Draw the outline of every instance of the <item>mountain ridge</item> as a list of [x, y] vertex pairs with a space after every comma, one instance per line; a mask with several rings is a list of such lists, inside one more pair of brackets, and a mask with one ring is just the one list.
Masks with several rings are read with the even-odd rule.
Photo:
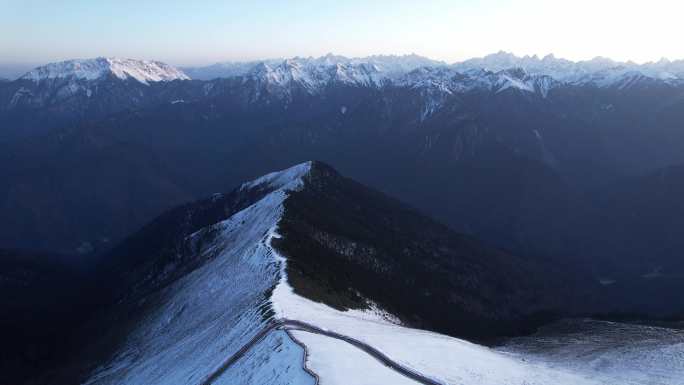
[[112, 57], [100, 57], [92, 59], [75, 59], [51, 63], [35, 68], [18, 79], [29, 80], [37, 83], [53, 79], [68, 78], [87, 80], [98, 80], [108, 75], [112, 75], [122, 80], [130, 78], [144, 84], [152, 82], [179, 80], [189, 80], [190, 78], [177, 68], [158, 61], [127, 59]]
[[[502, 255], [490, 260], [496, 253], [474, 241], [457, 236], [450, 241], [444, 238], [452, 232], [379, 192], [375, 192], [339, 175], [334, 169], [320, 162], [306, 162], [242, 183], [230, 192], [177, 207], [160, 216], [111, 251], [97, 269], [98, 288], [88, 294], [99, 300], [99, 310], [89, 315], [85, 309], [74, 317], [72, 342], [86, 345], [68, 365], [58, 365], [58, 371], [46, 375], [54, 383], [70, 383], [77, 378], [85, 384], [131, 383], [166, 383], [172, 378], [192, 378], [197, 382], [271, 320], [281, 318], [302, 308], [291, 303], [299, 298], [345, 310], [349, 314], [368, 314], [365, 319], [393, 303], [392, 311], [398, 311], [405, 324], [444, 331], [448, 322], [434, 323], [445, 316], [452, 321], [462, 318], [496, 319], [503, 328], [494, 330], [462, 322], [449, 330], [450, 334], [469, 335], [469, 331], [494, 335], [506, 331], [517, 334], [523, 329], [503, 327], [538, 306], [528, 295], [522, 295], [518, 288], [537, 287], [537, 280], [522, 280], [524, 268], [508, 272], [508, 279], [494, 281], [486, 270], [492, 266], [511, 266]], [[377, 206], [382, 214], [377, 224], [371, 217], [355, 218], [355, 223], [366, 229], [382, 225], [381, 236], [371, 233], [362, 240], [338, 227], [307, 219], [306, 208], [297, 206], [304, 202], [317, 205], [322, 217], [330, 218], [331, 211], [356, 201], [359, 207], [347, 207], [354, 212]], [[440, 282], [451, 282], [449, 297], [436, 290], [439, 286], [429, 286], [431, 294], [420, 290], [403, 292], [406, 304], [388, 301], [385, 294], [372, 293], [362, 282], [368, 277], [376, 277], [384, 285], [403, 269], [411, 269], [417, 282], [428, 282], [437, 277]], [[512, 313], [496, 308], [491, 285], [509, 287], [507, 301], [526, 305]], [[410, 255], [402, 255], [393, 260], [386, 239], [387, 234], [394, 234], [400, 248], [413, 243]], [[329, 250], [344, 250], [342, 259], [332, 254], [309, 253], [312, 241]], [[440, 312], [420, 302], [435, 300], [456, 304]], [[300, 231], [302, 222], [319, 229], [327, 236], [310, 236]], [[472, 273], [471, 279], [460, 282], [457, 268], [452, 272], [444, 266], [460, 266]], [[335, 266], [340, 268], [338, 278], [346, 282], [341, 286], [332, 282], [328, 269]], [[449, 248], [432, 250], [423, 241], [431, 238], [429, 245], [450, 244]], [[148, 364], [167, 369], [151, 373], [145, 370]], [[354, 300], [349, 299], [349, 287], [360, 289]], [[311, 190], [314, 195], [296, 197], [292, 194]], [[488, 315], [479, 308], [491, 309], [496, 316]], [[459, 291], [453, 287], [472, 286], [469, 290]], [[346, 223], [353, 217], [343, 216], [340, 223]], [[318, 319], [295, 319], [317, 323]], [[296, 289], [288, 294], [289, 282]], [[401, 230], [420, 227], [418, 232]], [[493, 269], [494, 276], [505, 276]], [[478, 287], [489, 288], [478, 294]]]
[[[598, 385], [611, 384], [610, 376], [601, 382], [588, 379], [587, 370], [567, 371], [527, 362], [525, 358], [455, 338], [528, 334], [536, 326], [560, 316], [592, 311], [595, 297], [601, 297], [601, 285], [583, 286], [583, 280], [572, 281], [568, 271], [550, 269], [537, 262], [492, 249], [471, 238], [456, 233], [394, 199], [340, 175], [325, 163], [309, 161], [238, 184], [232, 191], [180, 206], [163, 214], [123, 242], [109, 254], [89, 295], [98, 299], [99, 310], [91, 314], [73, 313], [74, 323], [55, 333], [72, 332], [73, 352], [60, 345], [33, 370], [11, 365], [6, 373], [17, 384], [32, 376], [33, 383], [134, 384], [204, 383], [208, 379], [221, 382], [227, 379], [241, 383], [307, 384], [333, 377], [321, 360], [334, 364], [359, 366], [366, 356], [363, 351], [346, 349], [344, 344], [315, 338], [315, 329], [379, 352], [412, 371], [445, 384], [457, 378], [489, 385], [505, 381], [537, 385], [550, 383]], [[649, 371], [660, 367], [645, 357], [635, 356]], [[559, 313], [528, 319], [540, 309], [556, 309]], [[362, 376], [382, 374], [383, 365], [370, 366]], [[295, 330], [277, 330], [270, 325], [293, 325]], [[508, 371], [503, 374], [490, 369], [493, 364]], [[619, 360], [619, 353], [603, 359]], [[668, 355], [676, 360], [677, 350]], [[337, 362], [343, 352], [346, 361]]]

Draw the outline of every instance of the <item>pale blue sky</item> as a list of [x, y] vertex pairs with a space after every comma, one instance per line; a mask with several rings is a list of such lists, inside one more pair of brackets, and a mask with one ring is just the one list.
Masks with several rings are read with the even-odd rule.
[[113, 56], [160, 60], [179, 65], [211, 64], [217, 61], [296, 56], [318, 56], [330, 52], [349, 56], [414, 53], [451, 62], [502, 50], [511, 51], [517, 54], [553, 54], [572, 59], [587, 59], [599, 55], [621, 60], [650, 61], [663, 57], [684, 58], [684, 46], [680, 42], [684, 26], [679, 20], [684, 11], [681, 1], [665, 0], [636, 1], [598, 0], [553, 1], [533, 0], [451, 0], [395, 1], [259, 0], [248, 1], [104, 0], [0, 0], [0, 62], [27, 62], [38, 63], [78, 57]]

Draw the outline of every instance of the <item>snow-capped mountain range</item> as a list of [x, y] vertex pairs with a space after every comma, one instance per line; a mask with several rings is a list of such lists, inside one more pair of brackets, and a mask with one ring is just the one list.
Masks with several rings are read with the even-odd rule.
[[362, 86], [379, 86], [390, 84], [412, 87], [429, 87], [451, 92], [463, 92], [477, 87], [498, 91], [510, 88], [531, 92], [539, 92], [545, 96], [549, 89], [562, 84], [581, 85], [594, 85], [598, 87], [627, 87], [641, 80], [654, 80], [676, 85], [684, 81], [684, 60], [670, 61], [666, 59], [648, 63], [619, 62], [599, 57], [589, 60], [576, 62], [548, 55], [541, 58], [535, 55], [520, 57], [502, 51], [482, 58], [476, 58], [453, 64], [449, 64], [416, 55], [378, 55], [360, 58], [351, 58], [330, 54], [320, 57], [273, 59], [244, 62], [226, 62], [204, 67], [191, 67], [179, 69], [162, 62], [102, 57], [93, 59], [73, 60], [49, 64], [32, 70], [19, 79], [39, 82], [50, 79], [61, 79], [98, 80], [110, 74], [120, 79], [133, 79], [145, 84], [156, 82], [193, 79], [206, 80], [217, 78], [235, 78], [252, 79], [271, 86], [290, 86], [296, 83], [312, 93], [328, 85], [337, 82]]
[[486, 69], [494, 72], [517, 67], [525, 69], [528, 73], [538, 75], [548, 75], [560, 81], [571, 83], [588, 83], [593, 82], [604, 87], [621, 77], [637, 74], [655, 79], [666, 80], [680, 80], [684, 78], [684, 60], [671, 61], [667, 59], [643, 64], [639, 64], [632, 62], [620, 62], [599, 56], [590, 60], [576, 62], [556, 57], [552, 54], [540, 58], [536, 55], [519, 57], [507, 52], [502, 51], [480, 58], [470, 59], [452, 66], [458, 70], [479, 69]]
[[545, 99], [563, 89], [580, 87], [595, 91], [624, 92], [634, 89], [658, 87], [664, 91], [684, 86], [684, 62], [663, 60], [648, 64], [623, 63], [601, 58], [579, 62], [574, 62], [549, 55], [542, 58], [532, 56], [518, 57], [504, 51], [484, 57], [453, 64], [449, 64], [415, 55], [394, 56], [380, 55], [361, 58], [350, 58], [330, 54], [322, 57], [280, 59], [235, 63], [222, 63], [207, 67], [181, 69], [160, 62], [115, 58], [103, 58], [71, 60], [38, 67], [14, 81], [0, 83], [0, 111], [14, 111], [24, 108], [36, 110], [52, 107], [48, 114], [56, 114], [68, 119], [88, 117], [95, 118], [130, 108], [136, 109], [161, 103], [200, 100], [231, 95], [246, 106], [255, 104], [287, 106], [300, 97], [319, 97], [332, 90], [341, 87], [386, 92], [407, 92], [422, 106], [417, 120], [422, 122], [442, 108], [452, 96], [475, 92], [495, 95], [504, 92]]
[[260, 88], [287, 90], [301, 88], [312, 94], [318, 93], [329, 86], [337, 84], [365, 87], [374, 87], [393, 86], [413, 88], [437, 93], [452, 94], [479, 89], [498, 92], [511, 88], [527, 92], [536, 92], [545, 97], [553, 86], [562, 84], [549, 76], [529, 74], [522, 68], [513, 68], [495, 72], [482, 69], [470, 69], [462, 71], [443, 64], [414, 67], [416, 63], [391, 63], [383, 64], [373, 60], [364, 62], [359, 59], [339, 59], [335, 57], [324, 57], [316, 59], [287, 59], [279, 63], [258, 62], [246, 73], [234, 76], [245, 82], [252, 81]]
[[550, 89], [563, 85], [589, 85], [604, 88], [612, 87], [623, 88], [629, 87], [641, 81], [656, 81], [679, 85], [684, 79], [684, 61], [671, 61], [664, 59], [658, 62], [642, 64], [618, 62], [604, 58], [575, 62], [550, 55], [540, 58], [536, 56], [519, 57], [507, 52], [500, 52], [480, 58], [472, 59], [451, 65], [415, 55], [395, 56], [372, 56], [364, 58], [349, 58], [330, 54], [319, 58], [272, 59], [261, 61], [220, 63], [210, 66], [184, 69], [192, 78], [206, 80], [219, 77], [237, 77], [261, 79], [269, 85], [290, 86], [297, 82], [310, 91], [315, 91], [333, 82], [367, 86], [395, 85], [444, 91], [451, 93], [468, 91], [474, 89], [485, 89], [499, 92], [510, 88], [547, 95]]

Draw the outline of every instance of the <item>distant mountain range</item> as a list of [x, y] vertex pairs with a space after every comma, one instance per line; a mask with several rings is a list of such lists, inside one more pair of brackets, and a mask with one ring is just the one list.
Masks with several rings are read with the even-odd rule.
[[327, 67], [337, 65], [351, 66], [364, 65], [372, 67], [386, 78], [396, 78], [421, 67], [442, 68], [450, 68], [462, 72], [475, 69], [482, 69], [494, 72], [515, 68], [520, 68], [531, 74], [549, 76], [561, 82], [580, 83], [594, 82], [599, 85], [606, 86], [617, 81], [622, 77], [638, 74], [651, 78], [669, 81], [681, 80], [684, 75], [684, 60], [671, 61], [666, 59], [642, 64], [614, 61], [607, 58], [598, 57], [591, 60], [576, 62], [555, 57], [551, 54], [541, 58], [534, 56], [519, 57], [507, 52], [502, 51], [480, 58], [475, 58], [452, 64], [415, 55], [394, 56], [390, 55], [382, 55], [358, 58], [350, 58], [330, 54], [317, 58], [270, 59], [247, 62], [225, 62], [203, 67], [184, 67], [183, 71], [194, 79], [205, 80], [246, 75], [258, 65], [262, 64], [274, 68], [286, 62], [295, 63], [299, 66], [308, 67]]
[[259, 60], [244, 62], [232, 62], [218, 63], [203, 67], [182, 67], [183, 71], [194, 79], [205, 80], [246, 75], [259, 65], [265, 65], [271, 67], [276, 67], [286, 62], [310, 68], [335, 67], [339, 65], [343, 67], [363, 66], [370, 67], [379, 73], [385, 74], [390, 77], [400, 75], [421, 67], [447, 66], [447, 63], [430, 59], [416, 55], [405, 55], [401, 56], [389, 55], [380, 55], [358, 58], [350, 58], [337, 55], [329, 54], [318, 58], [308, 58], [296, 57], [288, 59], [277, 59]]
[[447, 98], [471, 92], [501, 92], [510, 89], [546, 98], [551, 92], [562, 93], [566, 90], [587, 87], [615, 90], [650, 87], [684, 88], [684, 62], [662, 60], [656, 63], [637, 64], [616, 62], [602, 58], [579, 62], [558, 59], [550, 55], [543, 58], [525, 56], [521, 58], [504, 52], [451, 65], [414, 55], [353, 58], [330, 55], [318, 58], [296, 58], [234, 63], [223, 63], [205, 67], [178, 69], [160, 62], [112, 58], [64, 61], [36, 68], [14, 81], [4, 82], [0, 90], [0, 113], [18, 121], [0, 134], [0, 139], [42, 133], [51, 126], [66, 124], [74, 119], [95, 119], [130, 108], [137, 109], [165, 102], [177, 103], [212, 97], [225, 93], [227, 88], [239, 89], [247, 103], [265, 102], [271, 97], [291, 102], [294, 93], [302, 92], [311, 95], [320, 95], [328, 88], [342, 85], [383, 90], [402, 88], [416, 89], [422, 96], [421, 120], [440, 110]]
[[80, 59], [48, 64], [28, 72], [19, 78], [37, 80], [43, 78], [73, 76], [77, 78], [95, 79], [110, 71], [122, 79], [125, 74], [142, 82], [153, 81], [184, 79], [208, 80], [243, 76], [269, 68], [275, 72], [290, 71], [311, 74], [315, 72], [328, 72], [337, 66], [341, 72], [351, 68], [364, 68], [368, 71], [374, 73], [377, 78], [395, 80], [410, 72], [420, 68], [446, 68], [461, 72], [477, 69], [481, 69], [493, 72], [519, 68], [532, 75], [545, 75], [565, 83], [594, 83], [600, 86], [608, 86], [624, 78], [639, 75], [650, 78], [674, 82], [681, 80], [684, 76], [684, 60], [671, 61], [667, 59], [641, 64], [630, 62], [620, 62], [601, 57], [577, 62], [555, 57], [551, 54], [544, 57], [530, 56], [519, 57], [507, 52], [502, 51], [480, 58], [475, 58], [451, 64], [416, 55], [381, 55], [353, 58], [330, 54], [316, 58], [295, 57], [287, 59], [273, 59], [236, 62], [226, 62], [200, 67], [183, 67], [179, 69], [160, 62], [113, 58]]

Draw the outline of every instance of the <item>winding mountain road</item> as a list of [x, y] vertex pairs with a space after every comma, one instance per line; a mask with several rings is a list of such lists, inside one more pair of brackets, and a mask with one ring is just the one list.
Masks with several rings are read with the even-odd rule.
[[228, 368], [242, 357], [253, 347], [274, 330], [298, 330], [321, 335], [347, 342], [368, 354], [389, 368], [408, 378], [425, 385], [444, 385], [444, 384], [417, 372], [393, 360], [375, 348], [361, 341], [335, 332], [323, 329], [311, 324], [296, 320], [282, 319], [271, 322], [261, 330], [248, 342], [244, 345], [235, 353], [224, 361], [219, 367], [200, 383], [200, 385], [210, 385], [218, 379]]

